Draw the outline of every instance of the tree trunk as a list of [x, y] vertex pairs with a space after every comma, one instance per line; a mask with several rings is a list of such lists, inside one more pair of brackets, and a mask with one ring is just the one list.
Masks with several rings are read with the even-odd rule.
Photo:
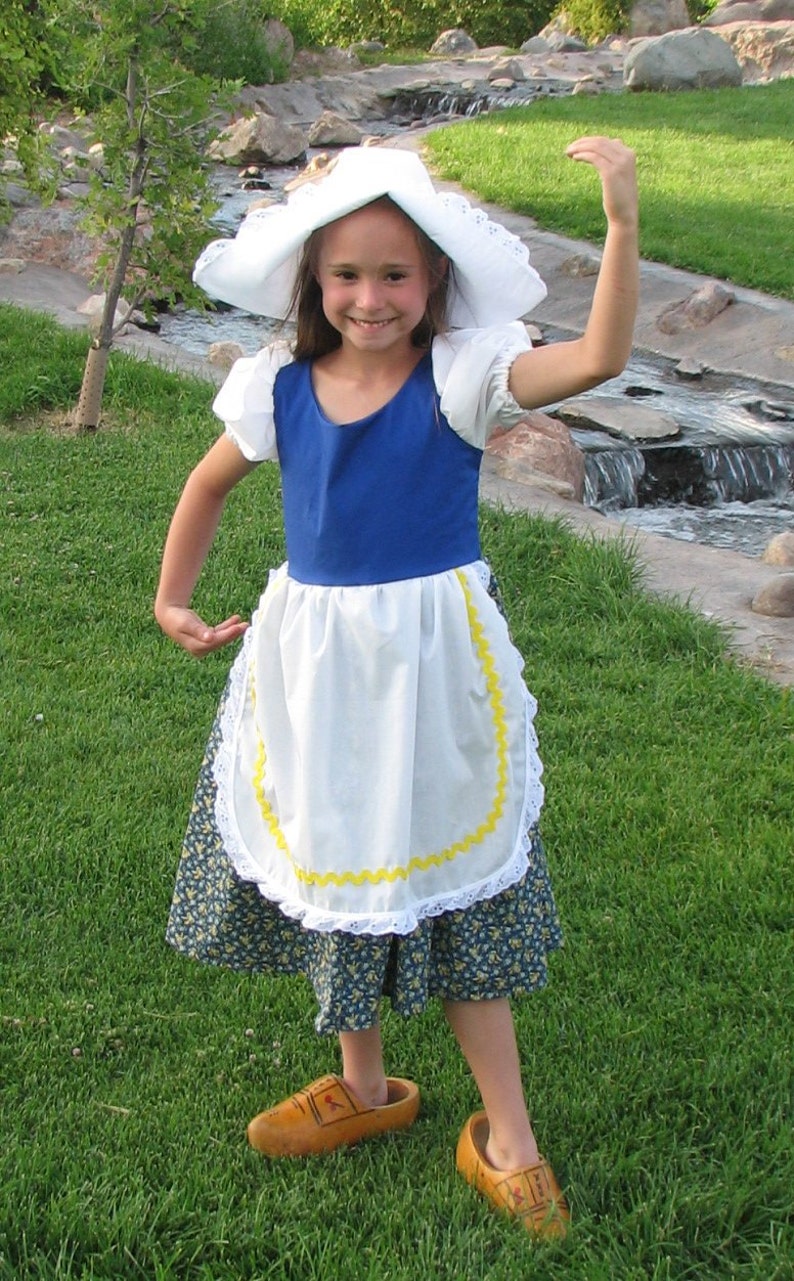
[[109, 347], [92, 344], [87, 355], [81, 389], [74, 415], [74, 425], [81, 431], [95, 431], [98, 425], [101, 409], [104, 385], [109, 355]]
[[[98, 334], [88, 352], [79, 399], [73, 417], [74, 425], [81, 431], [96, 431], [99, 422], [106, 372], [115, 330], [115, 315], [132, 254], [136, 233], [138, 204], [143, 190], [147, 166], [147, 144], [140, 122], [132, 151], [133, 167], [129, 178], [126, 207], [127, 211], [119, 242], [117, 255], [105, 296], [105, 301]], [[135, 130], [135, 109], [137, 101], [137, 53], [133, 53], [129, 60], [126, 94], [127, 111], [131, 130]]]

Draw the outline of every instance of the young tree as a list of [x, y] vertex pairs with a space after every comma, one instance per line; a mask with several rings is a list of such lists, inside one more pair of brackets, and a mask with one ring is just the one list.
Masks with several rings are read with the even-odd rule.
[[98, 426], [109, 354], [117, 327], [114, 321], [120, 296], [134, 308], [153, 296], [169, 300], [194, 296], [189, 268], [207, 237], [207, 222], [213, 207], [203, 155], [210, 116], [219, 86], [214, 80], [190, 72], [184, 62], [193, 41], [199, 39], [208, 0], [52, 0], [64, 23], [74, 57], [65, 91], [68, 102], [89, 108], [102, 149], [101, 167], [92, 175], [84, 202], [86, 227], [104, 246], [97, 268], [106, 293], [99, 330], [89, 350], [74, 420], [78, 429], [91, 430]]

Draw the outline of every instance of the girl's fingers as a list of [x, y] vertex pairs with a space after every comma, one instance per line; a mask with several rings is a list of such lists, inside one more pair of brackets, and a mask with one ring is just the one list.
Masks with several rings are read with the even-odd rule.
[[231, 616], [216, 626], [209, 626], [192, 610], [179, 608], [170, 610], [161, 618], [161, 625], [166, 633], [192, 655], [200, 658], [240, 638], [248, 627], [248, 623], [238, 615]]
[[601, 179], [605, 212], [608, 218], [626, 221], [636, 221], [637, 203], [636, 166], [634, 152], [618, 139], [600, 136], [586, 136], [576, 140], [565, 150], [568, 157], [577, 162], [588, 163], [595, 168]]

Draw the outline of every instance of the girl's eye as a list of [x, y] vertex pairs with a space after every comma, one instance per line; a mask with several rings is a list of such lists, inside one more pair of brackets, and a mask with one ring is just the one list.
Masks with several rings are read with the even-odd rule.
[[394, 271], [389, 273], [388, 273], [386, 278], [388, 281], [395, 282], [401, 281], [405, 279], [405, 273], [400, 271]]

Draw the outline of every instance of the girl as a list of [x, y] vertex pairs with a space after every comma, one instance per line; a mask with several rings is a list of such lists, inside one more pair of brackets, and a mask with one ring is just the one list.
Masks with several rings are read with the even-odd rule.
[[[533, 722], [536, 704], [526, 688], [477, 539], [477, 484], [482, 451], [491, 428], [520, 422], [525, 411], [582, 391], [620, 372], [629, 356], [637, 292], [637, 201], [633, 155], [617, 140], [587, 136], [569, 146], [568, 156], [596, 167], [609, 227], [589, 320], [582, 338], [533, 350], [520, 320], [546, 293], [523, 244], [458, 195], [438, 194], [417, 155], [395, 149], [351, 148], [282, 204], [249, 214], [234, 240], [214, 242], [196, 264], [195, 279], [213, 297], [263, 315], [296, 318], [297, 336], [237, 362], [213, 404], [226, 429], [188, 479], [168, 532], [155, 611], [162, 630], [197, 658], [242, 637], [203, 763], [174, 894], [167, 939], [189, 956], [238, 968], [306, 973], [318, 998], [317, 1030], [339, 1035], [343, 1071], [320, 1079], [250, 1121], [249, 1143], [268, 1156], [319, 1153], [412, 1123], [420, 1105], [417, 1085], [385, 1074], [377, 1016], [382, 994], [407, 1015], [438, 995], [479, 1088], [484, 1108], [467, 1121], [457, 1147], [457, 1168], [485, 1197], [539, 1235], [562, 1236], [569, 1211], [550, 1167], [540, 1155], [526, 1109], [509, 998], [546, 983], [546, 956], [562, 941], [537, 824], [543, 795]], [[229, 491], [264, 459], [279, 459], [288, 562], [272, 574], [249, 625], [236, 614], [209, 626], [189, 606]]]

